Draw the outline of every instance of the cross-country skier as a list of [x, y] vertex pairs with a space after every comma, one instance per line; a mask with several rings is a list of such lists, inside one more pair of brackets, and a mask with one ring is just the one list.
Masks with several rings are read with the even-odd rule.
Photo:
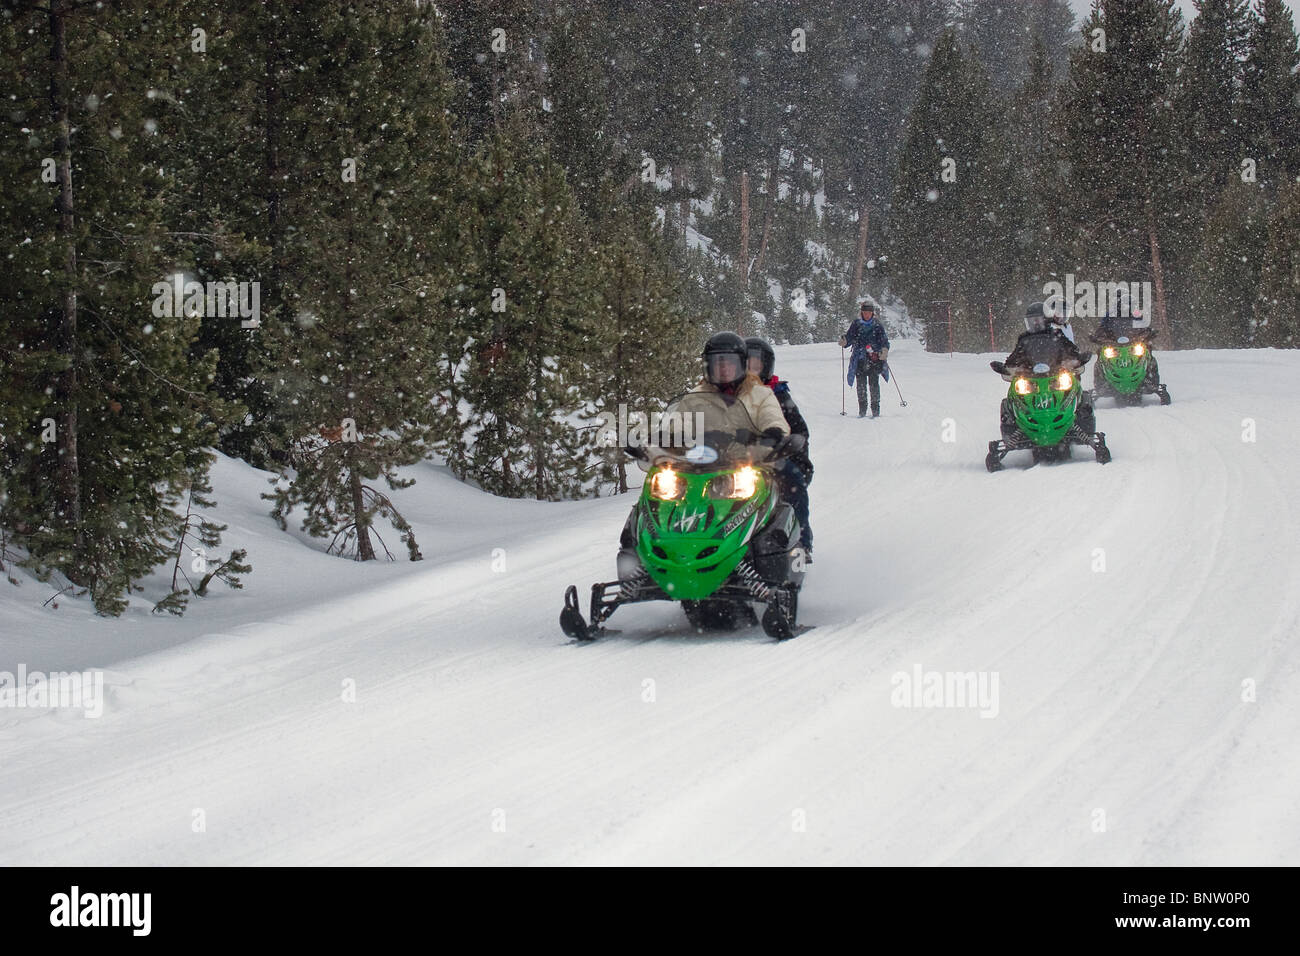
[[875, 307], [870, 301], [862, 301], [860, 305], [860, 316], [854, 320], [839, 341], [841, 348], [853, 348], [849, 364], [848, 382], [853, 385], [855, 378], [860, 418], [866, 416], [869, 407], [872, 419], [879, 416], [880, 392], [879, 380], [882, 375], [888, 382], [889, 376], [886, 364], [890, 344], [882, 324], [875, 319]]

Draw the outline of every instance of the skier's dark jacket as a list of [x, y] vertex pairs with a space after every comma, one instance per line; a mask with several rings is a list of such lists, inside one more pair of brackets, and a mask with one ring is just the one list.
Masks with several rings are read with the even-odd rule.
[[[1055, 328], [1042, 331], [1027, 331], [1020, 334], [1015, 347], [1004, 363], [1009, 370], [1015, 369], [1026, 370], [1032, 368], [1034, 361], [1030, 354], [1040, 356], [1049, 350], [1057, 356], [1054, 365], [1065, 364], [1076, 368], [1084, 363], [1084, 354], [1061, 332]], [[1041, 337], [1051, 337], [1050, 350]]]
[[777, 397], [792, 434], [802, 434], [805, 438], [805, 445], [803, 450], [797, 454], [788, 456], [790, 460], [804, 473], [806, 483], [811, 480], [813, 473], [813, 466], [808, 453], [809, 428], [790, 392], [788, 383], [774, 375], [764, 382]]
[[889, 341], [882, 324], [877, 318], [869, 325], [859, 317], [854, 319], [844, 336], [846, 346], [854, 348], [855, 354], [866, 351], [868, 346], [877, 353], [889, 348]]

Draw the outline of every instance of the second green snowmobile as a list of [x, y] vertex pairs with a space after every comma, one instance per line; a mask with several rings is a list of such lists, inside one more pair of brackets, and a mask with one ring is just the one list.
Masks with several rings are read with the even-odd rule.
[[1054, 461], [1071, 457], [1072, 445], [1085, 445], [1093, 449], [1097, 461], [1104, 464], [1112, 459], [1103, 433], [1096, 431], [1095, 414], [1091, 404], [1085, 400], [1078, 374], [1091, 356], [1083, 352], [1075, 367], [1065, 360], [1061, 347], [1064, 337], [1055, 332], [1045, 331], [1021, 337], [1016, 349], [1024, 358], [1024, 366], [1009, 367], [1005, 362], [991, 362], [989, 366], [1010, 382], [1007, 397], [1002, 401], [1000, 417], [1001, 440], [990, 442], [985, 465], [990, 472], [1001, 470], [1003, 458], [1012, 451], [1026, 449], [1031, 451], [1034, 461]]
[[1159, 379], [1158, 369], [1150, 344], [1156, 333], [1147, 329], [1102, 336], [1100, 332], [1093, 337], [1099, 344], [1097, 364], [1094, 368], [1093, 398], [1111, 397], [1119, 404], [1140, 405], [1145, 394], [1156, 395], [1162, 405], [1170, 405], [1171, 397], [1167, 388]]

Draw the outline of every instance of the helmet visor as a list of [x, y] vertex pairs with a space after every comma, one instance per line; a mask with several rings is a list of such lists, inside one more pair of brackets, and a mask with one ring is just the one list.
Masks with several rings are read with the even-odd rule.
[[724, 386], [733, 384], [743, 379], [745, 374], [741, 358], [738, 354], [731, 352], [709, 354], [705, 359], [706, 367], [706, 378], [709, 383], [716, 386]]

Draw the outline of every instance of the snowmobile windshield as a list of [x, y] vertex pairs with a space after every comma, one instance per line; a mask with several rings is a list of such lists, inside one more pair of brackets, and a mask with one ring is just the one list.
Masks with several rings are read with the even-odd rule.
[[1031, 368], [1043, 363], [1054, 371], [1062, 366], [1067, 356], [1061, 336], [1053, 332], [1040, 332], [1034, 334], [1023, 336], [1017, 347], [1027, 358], [1026, 364]]
[[1152, 330], [1148, 327], [1130, 328], [1127, 322], [1105, 325], [1098, 328], [1096, 338], [1112, 344], [1145, 343], [1152, 337]]
[[730, 466], [759, 462], [772, 457], [774, 443], [760, 434], [744, 403], [740, 399], [727, 398], [715, 391], [691, 391], [669, 405], [647, 450], [649, 454], [641, 467], [664, 461], [671, 461], [683, 467], [716, 470]]

